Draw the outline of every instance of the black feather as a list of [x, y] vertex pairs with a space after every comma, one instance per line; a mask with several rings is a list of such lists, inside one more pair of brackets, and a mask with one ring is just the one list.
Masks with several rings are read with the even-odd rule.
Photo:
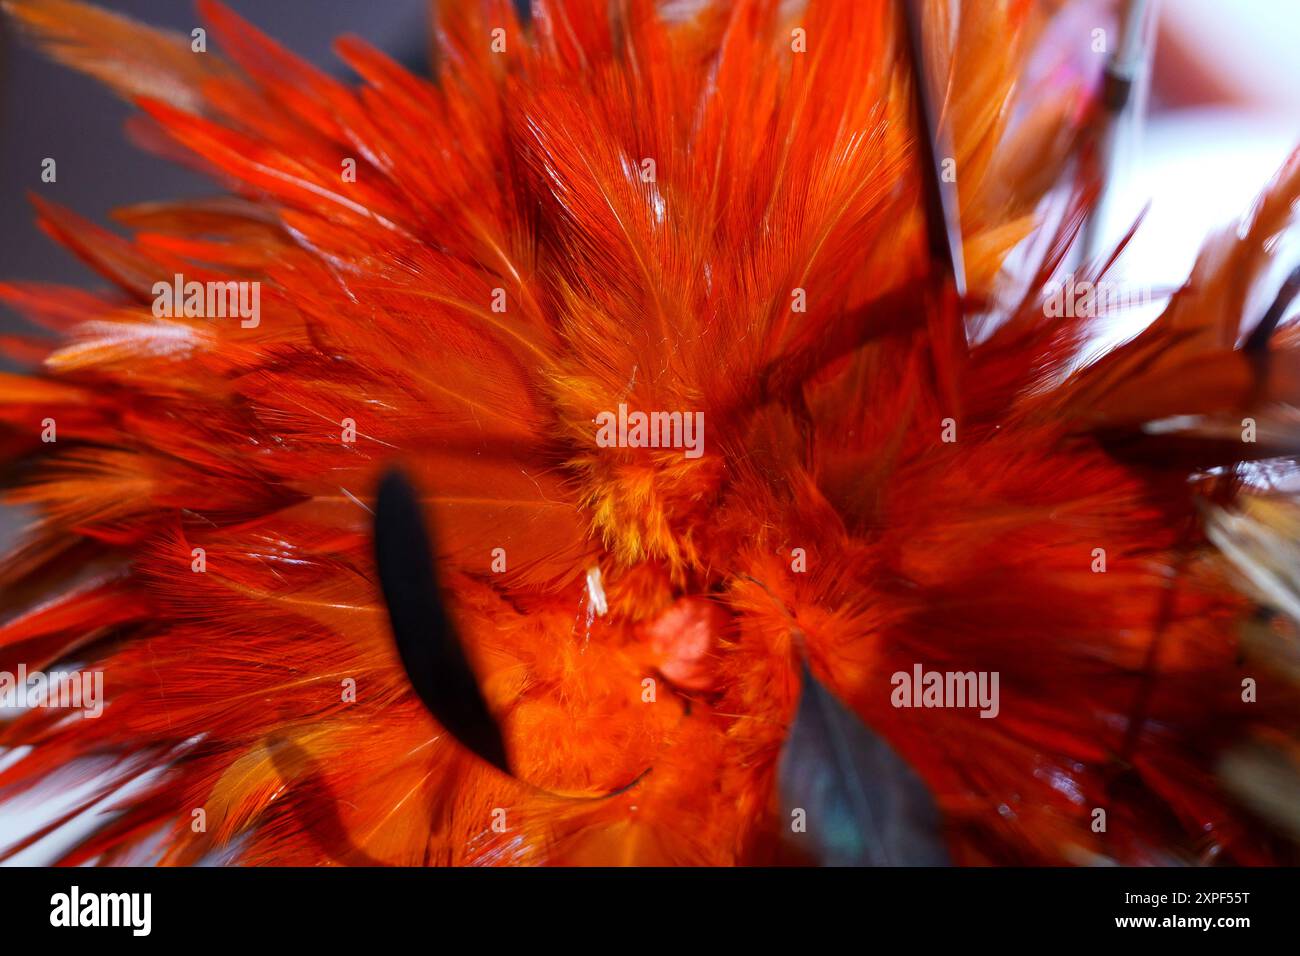
[[822, 866], [938, 866], [950, 863], [941, 833], [940, 818], [930, 792], [910, 766], [813, 676], [805, 663], [800, 703], [778, 766], [778, 785], [788, 827], [795, 809], [802, 809], [806, 816], [806, 833], [792, 832], [789, 839]]
[[967, 296], [962, 236], [956, 184], [945, 179], [942, 168], [943, 160], [951, 156], [951, 150], [939, 127], [925, 63], [921, 0], [902, 0], [907, 46], [913, 78], [914, 102], [921, 133], [917, 140], [924, 191], [928, 243], [932, 260], [951, 276], [959, 298]]
[[1267, 352], [1270, 339], [1291, 302], [1300, 294], [1300, 267], [1296, 267], [1287, 277], [1282, 284], [1271, 306], [1247, 339], [1243, 346], [1246, 351], [1256, 353]]
[[433, 553], [418, 499], [410, 483], [399, 471], [390, 471], [380, 483], [375, 508], [375, 551], [380, 581], [399, 655], [415, 692], [436, 720], [464, 746], [502, 771], [510, 773], [501, 732], [490, 712], [441, 600], [433, 560]]

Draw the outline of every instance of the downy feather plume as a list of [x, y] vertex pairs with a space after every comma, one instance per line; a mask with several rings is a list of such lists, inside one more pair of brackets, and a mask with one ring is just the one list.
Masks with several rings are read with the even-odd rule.
[[[1061, 274], [1095, 194], [1094, 87], [1076, 64], [1026, 79], [1059, 4], [1003, 0], [919, 5], [919, 64], [897, 1], [535, 0], [525, 22], [505, 0], [439, 2], [434, 77], [418, 77], [354, 37], [335, 46], [356, 79], [341, 81], [287, 52], [213, 0], [197, 4], [212, 50], [71, 0], [5, 0], [7, 13], [54, 56], [136, 104], [139, 144], [202, 170], [219, 186], [210, 199], [140, 204], [115, 214], [128, 238], [35, 197], [40, 224], [107, 283], [96, 294], [20, 281], [0, 285], [2, 300], [47, 333], [5, 345], [30, 371], [0, 376], [0, 478], [34, 520], [0, 567], [0, 669], [102, 671], [106, 701], [101, 717], [36, 707], [0, 724], [0, 800], [23, 801], [73, 783], [94, 782], [68, 811], [6, 849], [11, 856], [93, 808], [93, 824], [58, 854], [61, 864], [579, 864], [1296, 862], [1300, 746], [1296, 470], [1300, 337], [1283, 300], [1263, 329], [1266, 272], [1300, 197], [1300, 157], [1292, 157], [1244, 219], [1209, 239], [1189, 280], [1145, 332], [1094, 358], [1096, 318], [1046, 315], [1042, 287]], [[999, 675], [999, 710], [894, 707], [894, 676], [914, 669]], [[259, 321], [154, 310], [155, 284], [259, 282]], [[702, 421], [702, 452], [595, 441], [601, 417], [655, 410]], [[936, 258], [925, 151], [946, 141], [955, 161], [960, 242], [946, 266]], [[1079, 268], [1080, 282], [1112, 275], [1110, 253]]]

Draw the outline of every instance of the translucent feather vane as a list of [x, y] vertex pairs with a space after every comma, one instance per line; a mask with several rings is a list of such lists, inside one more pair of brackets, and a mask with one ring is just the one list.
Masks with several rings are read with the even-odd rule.
[[[1300, 786], [1299, 503], [1300, 344], [1289, 295], [1266, 284], [1300, 197], [1300, 155], [1293, 155], [1242, 219], [1207, 239], [1190, 278], [1140, 335], [1095, 357], [1089, 347], [1105, 315], [1050, 303], [1098, 193], [1099, 95], [1081, 68], [1035, 84], [1024, 79], [1060, 4], [1022, 2], [856, 2], [536, 0], [523, 21], [507, 1], [438, 3], [433, 76], [419, 77], [354, 37], [334, 47], [355, 78], [340, 80], [286, 51], [214, 0], [197, 3], [204, 44], [70, 0], [4, 0], [6, 14], [43, 49], [136, 105], [135, 141], [211, 176], [213, 196], [119, 209], [111, 230], [32, 194], [40, 226], [103, 280], [95, 293], [7, 278], [0, 299], [41, 333], [0, 344], [25, 370], [0, 375], [0, 482], [33, 521], [0, 566], [0, 674], [100, 674], [103, 710], [36, 705], [0, 717], [0, 808], [85, 783], [85, 797], [1, 852], [9, 857], [94, 810], [57, 862], [322, 865], [1298, 862], [1295, 787]], [[1076, 283], [1112, 282], [1117, 248], [1075, 268]]]

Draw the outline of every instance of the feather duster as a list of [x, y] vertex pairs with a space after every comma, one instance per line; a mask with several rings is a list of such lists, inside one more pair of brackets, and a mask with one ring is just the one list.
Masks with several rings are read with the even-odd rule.
[[[198, 2], [213, 50], [70, 0], [5, 0], [8, 13], [52, 54], [138, 105], [137, 142], [212, 175], [215, 198], [134, 206], [116, 214], [129, 239], [36, 197], [40, 225], [109, 283], [97, 294], [11, 280], [2, 299], [51, 335], [11, 351], [32, 369], [0, 377], [0, 448], [7, 499], [36, 517], [0, 568], [0, 668], [102, 673], [102, 715], [35, 706], [0, 724], [0, 798], [10, 802], [91, 780], [85, 799], [7, 849], [10, 855], [91, 809], [108, 806], [58, 858], [61, 864], [585, 864], [1294, 862], [1300, 751], [1296, 471], [1300, 340], [1282, 299], [1269, 320], [1251, 311], [1300, 193], [1300, 156], [1292, 157], [1242, 222], [1209, 239], [1189, 279], [1144, 333], [1096, 358], [1087, 352], [1098, 318], [1048, 315], [1042, 287], [1060, 274], [1097, 191], [1094, 93], [1085, 81], [1025, 81], [1057, 4], [924, 2], [910, 26], [896, 2], [536, 0], [524, 22], [505, 0], [439, 2], [433, 79], [418, 77], [354, 37], [335, 47], [357, 79], [345, 83], [287, 52], [213, 0]], [[902, 706], [902, 682], [931, 672], [996, 678], [997, 708]], [[189, 286], [256, 291], [256, 311], [213, 310]], [[935, 208], [927, 160], [954, 160], [958, 188]], [[1119, 249], [1081, 267], [1079, 279], [1108, 281]], [[961, 224], [945, 259], [938, 222]]]

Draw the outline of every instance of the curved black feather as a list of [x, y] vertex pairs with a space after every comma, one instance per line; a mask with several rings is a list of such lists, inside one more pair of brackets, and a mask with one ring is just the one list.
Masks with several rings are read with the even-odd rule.
[[1283, 282], [1271, 306], [1247, 339], [1243, 347], [1247, 352], [1266, 352], [1272, 335], [1291, 302], [1300, 294], [1300, 267], [1296, 267]]
[[942, 835], [940, 817], [928, 788], [904, 760], [813, 676], [805, 663], [800, 703], [778, 765], [778, 787], [787, 822], [797, 807], [806, 813], [806, 833], [792, 833], [792, 842], [803, 842], [806, 854], [823, 866], [942, 866], [950, 863]]
[[967, 291], [961, 225], [956, 183], [946, 180], [942, 172], [943, 159], [952, 154], [938, 126], [938, 115], [931, 93], [925, 59], [921, 0], [902, 0], [910, 63], [912, 69], [914, 102], [921, 131], [917, 144], [922, 169], [928, 242], [932, 261], [938, 263], [951, 276], [959, 298], [965, 298]]
[[375, 553], [381, 585], [399, 655], [415, 692], [436, 720], [464, 746], [505, 773], [510, 773], [501, 732], [486, 705], [477, 681], [444, 608], [438, 588], [430, 539], [426, 533], [423, 512], [413, 487], [400, 471], [392, 470], [381, 481], [376, 499], [374, 529]]

